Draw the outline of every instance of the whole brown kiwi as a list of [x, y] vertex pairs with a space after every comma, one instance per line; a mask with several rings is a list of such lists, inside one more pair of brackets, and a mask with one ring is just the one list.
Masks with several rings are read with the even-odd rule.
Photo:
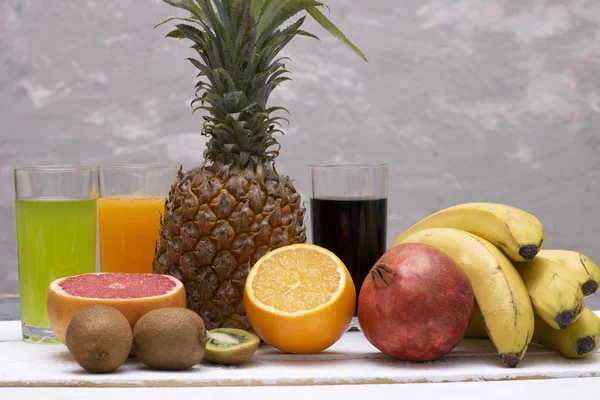
[[133, 329], [133, 344], [136, 356], [145, 364], [152, 368], [167, 370], [181, 370], [188, 369], [199, 363], [204, 356], [206, 347], [207, 335], [203, 321], [196, 313], [188, 309], [179, 307], [157, 309], [149, 312], [140, 318]]
[[114, 308], [103, 305], [93, 305], [78, 311], [72, 318], [67, 327], [66, 334], [66, 345], [72, 355], [79, 365], [89, 372], [98, 373], [112, 372], [119, 368], [128, 358], [132, 344], [132, 332], [129, 322], [123, 314]]

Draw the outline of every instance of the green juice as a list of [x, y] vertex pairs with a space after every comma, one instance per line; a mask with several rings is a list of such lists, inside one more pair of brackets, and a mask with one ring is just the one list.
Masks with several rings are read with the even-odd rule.
[[21, 320], [23, 324], [31, 327], [50, 328], [47, 315], [46, 304], [48, 286], [55, 279], [84, 273], [95, 272], [96, 254], [96, 199], [27, 199], [15, 201], [19, 274]]

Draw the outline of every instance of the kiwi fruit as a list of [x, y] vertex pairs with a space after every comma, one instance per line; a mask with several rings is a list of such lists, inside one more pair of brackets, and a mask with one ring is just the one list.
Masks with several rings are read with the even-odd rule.
[[85, 308], [74, 314], [67, 327], [65, 343], [69, 351], [80, 366], [89, 372], [96, 373], [106, 373], [115, 371], [127, 360], [132, 346], [132, 331], [129, 323], [125, 316], [115, 308], [103, 305], [94, 305]]
[[260, 343], [259, 337], [249, 332], [243, 330], [231, 328], [219, 328], [208, 331], [208, 340], [206, 348], [205, 360], [218, 364], [231, 365], [239, 365], [249, 360], [257, 349]]
[[152, 368], [164, 370], [183, 370], [188, 369], [199, 363], [204, 358], [207, 336], [203, 321], [199, 315], [187, 308], [171, 307], [152, 310], [141, 317], [137, 322], [133, 330], [133, 346], [137, 357], [146, 365]]

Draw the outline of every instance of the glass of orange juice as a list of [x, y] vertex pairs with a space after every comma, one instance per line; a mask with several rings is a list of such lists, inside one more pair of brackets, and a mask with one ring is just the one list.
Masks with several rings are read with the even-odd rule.
[[151, 273], [154, 256], [154, 247], [159, 239], [160, 218], [164, 211], [165, 200], [171, 186], [175, 182], [178, 166], [172, 165], [123, 165], [98, 167], [99, 185], [99, 197], [97, 201], [100, 251], [100, 270], [106, 272]]

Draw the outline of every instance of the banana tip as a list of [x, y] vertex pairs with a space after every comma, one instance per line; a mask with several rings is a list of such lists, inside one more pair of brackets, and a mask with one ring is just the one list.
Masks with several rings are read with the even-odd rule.
[[560, 329], [564, 329], [574, 322], [579, 313], [580, 310], [566, 310], [558, 313], [555, 318], [555, 321], [558, 325]]
[[512, 368], [516, 367], [519, 363], [521, 359], [521, 357], [517, 354], [511, 354], [504, 353], [500, 354], [501, 359], [504, 364], [509, 367]]
[[582, 356], [591, 351], [595, 349], [596, 345], [596, 342], [594, 337], [590, 336], [586, 336], [579, 338], [576, 343], [577, 354], [581, 356]]
[[528, 245], [524, 245], [519, 248], [519, 255], [524, 258], [523, 259], [527, 260], [531, 260], [535, 257], [539, 250], [539, 246], [534, 244], [526, 244]]
[[596, 281], [592, 280], [587, 280], [582, 286], [582, 291], [585, 296], [588, 296], [596, 292], [598, 288], [598, 285]]

